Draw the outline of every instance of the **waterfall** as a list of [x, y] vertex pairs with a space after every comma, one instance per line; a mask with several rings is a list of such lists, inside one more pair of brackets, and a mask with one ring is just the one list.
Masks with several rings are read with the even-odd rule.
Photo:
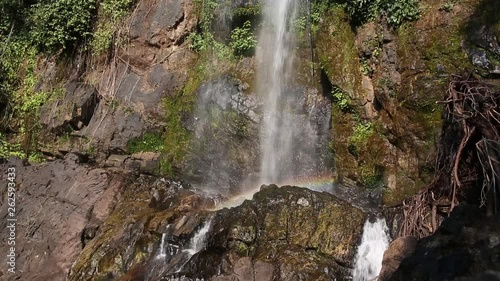
[[355, 266], [353, 274], [353, 281], [376, 281], [382, 267], [382, 263], [384, 252], [388, 248], [390, 239], [388, 233], [388, 228], [385, 219], [381, 218], [377, 218], [377, 220], [372, 223], [368, 220], [364, 224], [362, 240], [357, 252], [355, 259]]
[[285, 114], [286, 104], [283, 100], [283, 94], [292, 74], [294, 39], [291, 23], [295, 17], [297, 0], [282, 0], [278, 1], [265, 1], [264, 24], [259, 37], [257, 52], [258, 91], [264, 96], [264, 113], [261, 130], [261, 149], [262, 157], [260, 182], [265, 183], [276, 183], [284, 179], [287, 172], [284, 163], [291, 153], [293, 139], [292, 134], [293, 127], [288, 124]]

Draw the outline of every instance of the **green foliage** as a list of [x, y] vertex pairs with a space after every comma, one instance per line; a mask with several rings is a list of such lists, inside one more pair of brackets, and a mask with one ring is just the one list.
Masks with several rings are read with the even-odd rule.
[[236, 8], [236, 10], [234, 10], [234, 16], [239, 17], [254, 17], [259, 15], [262, 13], [262, 9], [260, 5], [248, 5], [250, 6], [240, 7]]
[[331, 0], [316, 0], [311, 3], [310, 11], [311, 29], [314, 33], [318, 31], [318, 27], [324, 16], [328, 14], [327, 12], [329, 8], [334, 7], [343, 7], [346, 5], [344, 4], [340, 4], [336, 2], [332, 2]]
[[146, 133], [140, 138], [130, 140], [127, 146], [127, 151], [131, 154], [139, 152], [161, 152], [164, 148], [164, 142], [162, 136], [158, 134], [150, 133]]
[[97, 0], [56, 0], [58, 1], [42, 2], [35, 4], [30, 8], [31, 12], [30, 23], [31, 21], [31, 30], [30, 35], [36, 46], [45, 51], [54, 51], [70, 47], [81, 40], [89, 38], [91, 34], [92, 20], [97, 8]]
[[24, 158], [24, 154], [19, 143], [15, 144], [11, 144], [1, 132], [0, 133], [0, 158], [7, 158], [11, 156], [19, 157], [20, 158]]
[[369, 76], [373, 75], [373, 70], [368, 63], [369, 62], [365, 59], [361, 59], [360, 61], [361, 67], [361, 71], [363, 75]]
[[349, 151], [354, 155], [358, 155], [360, 148], [365, 147], [367, 144], [369, 138], [374, 135], [375, 132], [373, 124], [371, 122], [365, 123], [361, 123], [361, 122], [356, 125], [356, 126], [352, 135], [351, 136], [348, 140]]
[[184, 126], [182, 122], [183, 118], [187, 113], [191, 112], [194, 105], [194, 95], [187, 92], [185, 87], [184, 91], [179, 93], [176, 97], [165, 99], [166, 115], [167, 124], [166, 127], [166, 133], [163, 141], [164, 143], [163, 156], [160, 165], [160, 169], [162, 174], [170, 176], [174, 176], [174, 167], [180, 163], [189, 150], [190, 134]]
[[341, 89], [338, 87], [334, 86], [332, 90], [332, 95], [335, 103], [339, 108], [342, 112], [347, 112], [351, 110], [351, 100], [349, 96]]
[[211, 36], [213, 38], [212, 34], [205, 36], [200, 33], [193, 32], [188, 35], [188, 39], [191, 41], [190, 48], [195, 51], [198, 52], [202, 52], [208, 50], [209, 46], [209, 44], [212, 40], [207, 39], [207, 36]]
[[294, 27], [295, 32], [302, 33], [306, 30], [307, 24], [307, 17], [306, 19], [305, 15], [294, 20], [293, 25], [293, 29]]
[[236, 55], [251, 55], [254, 50], [257, 44], [257, 40], [251, 29], [251, 25], [250, 21], [246, 21], [241, 28], [238, 27], [233, 30], [231, 34], [231, 42], [229, 45], [234, 51]]
[[[215, 10], [219, 5], [217, 1], [213, 0], [207, 0], [205, 1], [197, 0], [194, 2], [198, 4], [200, 12], [200, 32], [190, 33], [187, 38], [191, 41], [190, 47], [195, 51], [203, 54], [202, 56], [208, 57], [212, 55], [219, 61], [229, 62], [233, 60], [233, 49], [227, 45], [216, 40], [210, 29], [211, 23], [214, 18]], [[244, 37], [247, 30], [239, 29], [238, 34], [238, 38], [240, 41], [234, 43], [243, 50], [251, 43], [248, 37]], [[225, 66], [219, 65], [222, 70]], [[218, 63], [213, 62], [215, 66]]]
[[369, 189], [374, 188], [375, 188], [380, 184], [383, 179], [383, 170], [382, 166], [376, 166], [364, 165], [361, 167], [360, 174], [360, 181], [362, 185]]
[[419, 2], [418, 0], [355, 0], [346, 2], [346, 8], [350, 16], [353, 23], [357, 25], [373, 20], [381, 14], [386, 14], [388, 23], [393, 26], [398, 26], [407, 21], [412, 21], [418, 19], [420, 13]]
[[100, 16], [109, 16], [112, 22], [116, 22], [122, 19], [127, 15], [134, 4], [135, 4], [136, 0], [104, 0], [100, 2]]
[[406, 0], [402, 1], [387, 1], [393, 3], [387, 3], [386, 7], [387, 15], [387, 20], [390, 25], [394, 26], [398, 26], [407, 21], [412, 21], [418, 19], [420, 13], [419, 4], [418, 0]]
[[[365, 22], [370, 21], [374, 19], [378, 16], [383, 5], [384, 0], [353, 0], [346, 2], [346, 8], [348, 13], [351, 17], [351, 21], [357, 24], [361, 24]], [[402, 0], [405, 1], [407, 0]]]
[[21, 41], [13, 40], [7, 42], [7, 38], [0, 42], [0, 47], [3, 51], [0, 54], [0, 95], [4, 97], [5, 99], [9, 99], [11, 93], [15, 91], [19, 85], [19, 70], [24, 58], [28, 48], [27, 44]]

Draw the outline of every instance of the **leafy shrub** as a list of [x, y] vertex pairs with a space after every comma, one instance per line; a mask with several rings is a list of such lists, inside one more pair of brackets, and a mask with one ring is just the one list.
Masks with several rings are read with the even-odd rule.
[[400, 26], [403, 22], [408, 21], [412, 21], [418, 19], [420, 13], [418, 0], [405, 0], [403, 1], [387, 1], [385, 8], [387, 12], [387, 19], [389, 24], [395, 26]]
[[[3, 36], [7, 36], [11, 31], [17, 31], [18, 27], [23, 26], [26, 19], [26, 10], [23, 5], [23, 1], [13, 0], [0, 0], [0, 38]], [[15, 28], [16, 30], [11, 29]]]
[[350, 98], [343, 90], [338, 87], [334, 85], [332, 91], [332, 95], [335, 103], [341, 111], [346, 112], [350, 110], [351, 108], [351, 102]]
[[351, 17], [351, 21], [357, 24], [361, 24], [368, 21], [373, 20], [379, 13], [382, 7], [382, 0], [355, 0], [351, 1], [346, 1], [346, 8], [348, 13]]
[[[209, 42], [211, 42], [213, 38], [214, 37], [210, 34], [204, 36], [203, 34], [194, 32], [189, 34], [188, 38], [191, 42], [190, 47], [193, 50], [197, 52], [201, 52], [206, 51], [209, 47]], [[211, 38], [206, 39], [209, 35]]]
[[248, 55], [252, 53], [255, 48], [257, 44], [257, 40], [251, 29], [251, 25], [250, 21], [246, 21], [241, 28], [239, 26], [233, 30], [231, 34], [231, 40], [230, 47], [234, 50], [235, 54], [240, 55]]
[[55, 0], [57, 1], [44, 2], [38, 3], [32, 6], [32, 16], [31, 14], [32, 28], [31, 35], [34, 42], [41, 50], [50, 51], [67, 48], [73, 45], [79, 41], [87, 38], [91, 35], [92, 19], [95, 14], [97, 4], [97, 0]]
[[351, 21], [355, 24], [360, 24], [372, 20], [382, 13], [386, 14], [388, 23], [393, 26], [399, 26], [404, 22], [418, 19], [420, 12], [418, 0], [355, 0], [351, 1], [346, 1], [346, 7], [348, 12], [351, 17]]
[[307, 17], [306, 19], [305, 15], [294, 20], [293, 25], [294, 30], [297, 32], [301, 33], [305, 31], [307, 26]]
[[144, 152], [148, 151], [153, 152], [158, 152], [162, 151], [164, 147], [163, 142], [164, 144], [164, 141], [161, 136], [162, 135], [151, 133], [146, 133], [143, 137], [135, 139], [129, 141], [127, 148], [129, 153]]

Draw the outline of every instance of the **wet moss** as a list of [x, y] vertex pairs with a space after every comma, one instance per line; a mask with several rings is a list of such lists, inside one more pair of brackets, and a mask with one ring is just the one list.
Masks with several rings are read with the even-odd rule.
[[328, 78], [332, 84], [337, 86], [345, 92], [351, 99], [356, 100], [362, 97], [361, 84], [361, 74], [358, 56], [354, 38], [356, 38], [350, 26], [348, 17], [342, 7], [333, 6], [326, 14], [319, 28], [316, 40], [316, 47], [321, 68], [324, 70]]

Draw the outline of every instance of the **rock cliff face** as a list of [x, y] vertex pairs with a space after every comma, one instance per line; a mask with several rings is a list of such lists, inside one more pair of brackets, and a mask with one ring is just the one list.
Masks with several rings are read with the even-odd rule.
[[148, 132], [163, 133], [165, 110], [162, 100], [181, 90], [187, 80], [189, 69], [196, 57], [189, 48], [189, 43], [185, 40], [187, 35], [196, 28], [197, 15], [194, 5], [191, 1], [175, 0], [163, 0], [161, 1], [140, 1], [134, 13], [128, 21], [130, 27], [126, 36], [128, 43], [114, 50], [113, 59], [104, 63], [96, 57], [95, 66], [89, 70], [84, 79], [79, 78], [70, 81], [66, 84], [64, 97], [42, 106], [41, 122], [51, 134], [46, 136], [58, 139], [62, 136], [68, 136], [59, 145], [48, 147], [46, 153], [57, 154], [73, 150], [91, 154], [100, 161], [104, 161], [112, 154], [129, 154], [129, 142], [134, 139], [138, 139]]
[[384, 185], [384, 204], [397, 205], [404, 197], [415, 193], [431, 180], [434, 169], [436, 142], [441, 124], [441, 107], [435, 103], [442, 99], [446, 91], [448, 76], [468, 68], [489, 77], [494, 74], [494, 66], [478, 63], [478, 54], [489, 54], [487, 61], [494, 60], [496, 42], [491, 41], [493, 30], [498, 30], [498, 19], [487, 12], [486, 7], [496, 7], [497, 3], [471, 0], [451, 4], [445, 1], [420, 1], [421, 10], [419, 19], [396, 28], [387, 25], [383, 19], [352, 28], [343, 8], [333, 9], [320, 25], [317, 41], [317, 56], [323, 67], [325, 76], [332, 85], [338, 105], [333, 112], [332, 124], [334, 136], [332, 144], [335, 153], [336, 167], [339, 177], [349, 178], [369, 186]]
[[[86, 239], [95, 237], [98, 225], [108, 217], [116, 201], [123, 186], [122, 176], [113, 174], [100, 168], [93, 168], [83, 163], [81, 158], [74, 154], [70, 154], [63, 160], [58, 160], [45, 165], [29, 166], [19, 160], [12, 160], [0, 166], [4, 171], [11, 167], [16, 169], [17, 190], [16, 195], [16, 252], [17, 256], [16, 265], [17, 278], [24, 280], [66, 280], [66, 276], [74, 261], [80, 253]], [[7, 225], [8, 211], [7, 204], [2, 204], [0, 211], [1, 225], [2, 229], [6, 229]], [[10, 246], [6, 243], [10, 232], [2, 231], [0, 236], [2, 253], [7, 253]], [[2, 266], [1, 280], [15, 280], [16, 276], [6, 272]], [[2, 202], [7, 202], [7, 193], [4, 189], [1, 194]], [[6, 264], [7, 255], [2, 255], [1, 260], [2, 264]], [[1, 173], [0, 178], [5, 183], [7, 174]]]
[[[10, 275], [0, 266], [0, 280], [162, 280], [176, 278], [222, 281], [309, 280], [349, 280], [355, 250], [367, 214], [333, 195], [291, 186], [263, 186], [253, 198], [234, 208], [217, 210], [216, 206], [257, 177], [261, 157], [258, 143], [262, 106], [255, 87], [255, 59], [252, 55], [235, 58], [223, 49], [231, 39], [231, 31], [246, 21], [258, 26], [261, 6], [259, 1], [224, 1], [227, 5], [214, 11], [215, 18], [206, 23], [202, 1], [186, 0], [141, 0], [127, 20], [120, 40], [106, 55], [74, 60], [61, 67], [68, 69], [62, 95], [49, 100], [40, 107], [41, 150], [50, 162], [31, 165], [16, 159], [0, 160], [0, 170], [16, 167], [18, 189], [17, 276]], [[500, 72], [500, 49], [499, 2], [495, 0], [421, 0], [421, 18], [396, 28], [388, 25], [383, 17], [362, 25], [353, 25], [343, 7], [333, 4], [310, 26], [299, 31], [295, 65], [297, 79], [288, 88], [296, 106], [288, 110], [310, 120], [313, 127], [318, 128], [317, 143], [309, 147], [318, 159], [307, 159], [320, 165], [306, 167], [311, 173], [299, 171], [309, 177], [333, 173], [345, 183], [366, 185], [374, 193], [382, 193], [385, 206], [396, 206], [403, 198], [416, 192], [432, 179], [436, 139], [440, 124], [441, 109], [436, 103], [445, 93], [448, 76], [469, 67], [487, 79], [497, 79]], [[416, 251], [403, 261], [399, 252], [387, 256], [391, 263], [381, 277], [388, 280], [442, 280], [460, 277], [471, 278], [485, 270], [498, 270], [499, 232], [493, 220], [475, 216], [457, 218], [456, 223], [444, 224], [435, 235], [418, 242]], [[205, 25], [212, 29], [219, 49], [209, 52], [194, 52], [190, 35], [201, 32]], [[48, 86], [58, 75], [50, 60], [41, 68], [42, 88]], [[0, 229], [5, 227], [7, 213], [6, 194], [3, 190], [0, 197]], [[194, 247], [205, 227], [203, 248]], [[497, 278], [499, 273], [489, 272], [478, 278]], [[8, 233], [1, 231], [0, 241], [6, 241]], [[7, 252], [6, 243], [1, 243], [0, 252]], [[329, 1], [311, 1], [319, 6]], [[0, 110], [8, 106], [0, 99]], [[6, 182], [2, 172], [0, 182]]]

